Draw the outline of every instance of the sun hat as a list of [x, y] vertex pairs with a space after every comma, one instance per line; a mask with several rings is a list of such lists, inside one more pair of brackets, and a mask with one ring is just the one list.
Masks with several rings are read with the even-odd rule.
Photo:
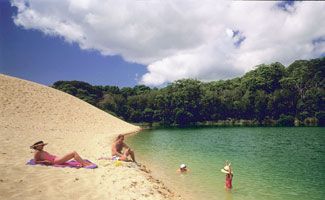
[[35, 143], [31, 146], [30, 147], [31, 149], [35, 149], [35, 147], [40, 146], [44, 146], [48, 144], [49, 143], [44, 143], [43, 141], [39, 141]]
[[[224, 168], [221, 169], [221, 172], [224, 173], [229, 174], [230, 170], [230, 165], [225, 165]], [[233, 174], [233, 171], [231, 171], [231, 174]]]
[[186, 168], [186, 165], [185, 164], [181, 164], [180, 167], [181, 169]]

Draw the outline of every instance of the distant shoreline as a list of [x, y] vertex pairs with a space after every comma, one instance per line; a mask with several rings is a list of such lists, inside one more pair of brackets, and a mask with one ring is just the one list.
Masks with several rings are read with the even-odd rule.
[[172, 126], [177, 125], [186, 126], [191, 125], [246, 126], [325, 126], [324, 95], [325, 94], [323, 68], [325, 64], [325, 58], [307, 60], [298, 60], [286, 67], [280, 63], [262, 64], [256, 67], [242, 76], [227, 80], [218, 80], [207, 82], [189, 78], [177, 80], [161, 88], [154, 88], [144, 85], [137, 85], [133, 87], [122, 87], [107, 85], [94, 85], [81, 81], [56, 81], [51, 87], [70, 94], [106, 112], [130, 123], [148, 123]]
[[138, 126], [139, 126], [143, 129], [160, 128], [170, 128], [177, 127], [175, 128], [194, 127], [323, 127], [317, 124], [317, 120], [313, 118], [309, 118], [311, 122], [307, 123], [302, 122], [296, 119], [292, 125], [280, 125], [276, 123], [276, 120], [272, 120], [265, 122], [260, 123], [256, 120], [234, 120], [236, 119], [224, 120], [214, 121], [198, 122], [187, 125], [171, 124], [173, 125], [166, 125], [159, 123], [131, 123]]

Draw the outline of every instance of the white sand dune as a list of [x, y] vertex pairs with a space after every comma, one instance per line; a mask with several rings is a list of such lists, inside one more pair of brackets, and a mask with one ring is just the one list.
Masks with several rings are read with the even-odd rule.
[[[160, 181], [153, 179], [143, 166], [139, 167], [132, 163], [123, 163], [123, 166], [116, 167], [112, 161], [96, 160], [100, 157], [110, 155], [110, 146], [115, 137], [119, 134], [126, 134], [140, 131], [139, 127], [129, 124], [94, 107], [70, 95], [46, 86], [0, 74], [0, 199], [115, 199], [176, 199], [180, 198], [165, 187]], [[62, 155], [75, 149], [83, 157], [91, 160], [98, 164], [99, 168], [94, 170], [84, 169], [60, 168], [41, 166], [29, 166], [24, 164], [33, 157], [33, 151], [28, 147], [40, 139], [49, 143], [44, 150], [57, 155]]]

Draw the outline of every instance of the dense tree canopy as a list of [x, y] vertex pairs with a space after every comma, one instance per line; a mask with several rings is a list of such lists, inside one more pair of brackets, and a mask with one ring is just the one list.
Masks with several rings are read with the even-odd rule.
[[296, 122], [307, 125], [324, 125], [325, 115], [325, 58], [308, 60], [299, 60], [286, 67], [277, 62], [269, 65], [263, 64], [255, 67], [255, 69], [238, 78], [208, 82], [203, 82], [191, 79], [184, 79], [176, 81], [161, 89], [153, 88], [142, 85], [120, 88], [116, 86], [93, 86], [87, 83], [78, 81], [58, 81], [54, 83], [53, 87], [75, 96], [103, 110], [130, 122], [141, 123], [145, 122], [150, 123], [156, 122], [160, 124], [171, 125], [185, 125], [201, 123], [224, 121], [239, 121], [261, 125], [277, 125], [292, 126]]

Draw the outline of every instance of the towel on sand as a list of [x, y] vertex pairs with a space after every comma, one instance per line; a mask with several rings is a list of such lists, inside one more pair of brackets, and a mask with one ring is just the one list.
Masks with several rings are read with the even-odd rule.
[[[57, 167], [64, 167], [77, 168], [81, 168], [79, 163], [78, 162], [74, 160], [71, 160], [69, 161], [59, 165], [58, 164], [52, 165], [38, 164], [41, 165]], [[88, 162], [93, 164], [90, 165], [82, 168], [93, 169], [98, 167], [98, 166], [90, 161], [88, 160], [85, 160]], [[38, 165], [36, 164], [34, 159], [32, 159], [25, 164], [27, 165]]]

